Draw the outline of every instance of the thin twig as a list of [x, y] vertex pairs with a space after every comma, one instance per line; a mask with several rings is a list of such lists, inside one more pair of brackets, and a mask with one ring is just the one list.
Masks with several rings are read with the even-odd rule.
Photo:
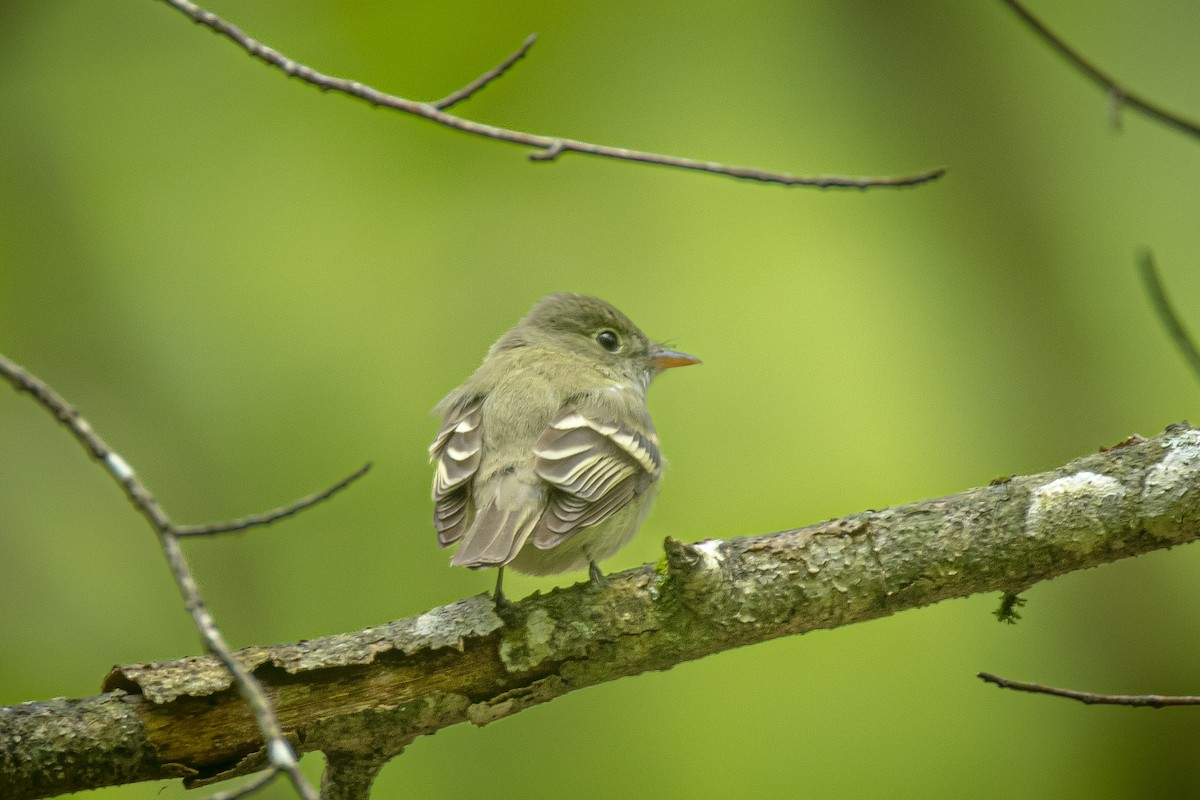
[[221, 791], [214, 794], [207, 800], [239, 800], [261, 790], [271, 783], [278, 775], [278, 771], [272, 769], [259, 774], [257, 777], [234, 790]]
[[1152, 707], [1191, 706], [1200, 705], [1200, 696], [1164, 695], [1122, 695], [1100, 694], [1053, 687], [1039, 684], [1011, 680], [990, 673], [982, 672], [977, 676], [985, 681], [1003, 688], [1032, 693], [1044, 694], [1076, 700], [1085, 704], [1114, 705], [1133, 707]]
[[1152, 252], [1148, 249], [1141, 252], [1138, 259], [1140, 270], [1148, 296], [1164, 328], [1188, 363], [1196, 377], [1200, 379], [1200, 352], [1193, 338], [1187, 330], [1169, 300], [1157, 270]]
[[244, 530], [256, 526], [265, 526], [300, 512], [330, 498], [366, 474], [372, 467], [372, 463], [368, 463], [356, 471], [328, 488], [300, 499], [289, 505], [258, 514], [224, 522], [201, 525], [185, 525], [175, 527], [175, 535], [181, 537], [199, 537]]
[[365, 101], [374, 106], [382, 106], [413, 115], [476, 136], [536, 148], [531, 157], [546, 160], [544, 153], [556, 155], [563, 151], [724, 175], [753, 181], [801, 186], [864, 188], [875, 186], [901, 187], [921, 184], [941, 177], [946, 169], [939, 168], [908, 176], [859, 177], [831, 175], [819, 176], [800, 176], [765, 170], [602, 145], [569, 139], [529, 133], [478, 122], [447, 113], [435, 103], [421, 102], [382, 92], [359, 82], [325, 75], [284, 55], [247, 35], [236, 26], [187, 0], [162, 0], [194, 21], [229, 39], [257, 59], [323, 90], [339, 92]]
[[1009, 7], [1031, 28], [1073, 65], [1106, 91], [1109, 101], [1110, 120], [1115, 122], [1118, 118], [1116, 113], [1122, 106], [1128, 106], [1148, 116], [1191, 135], [1200, 137], [1200, 122], [1190, 120], [1155, 103], [1128, 89], [1115, 78], [1087, 59], [1049, 28], [1018, 0], [1001, 0]]
[[100, 461], [134, 506], [155, 531], [186, 608], [207, 650], [217, 657], [233, 676], [241, 694], [251, 708], [258, 728], [265, 740], [268, 762], [274, 771], [286, 772], [297, 791], [305, 800], [318, 800], [318, 796], [301, 771], [293, 749], [284, 736], [276, 714], [262, 687], [249, 671], [237, 660], [208, 612], [186, 561], [174, 526], [155, 498], [136, 476], [131, 466], [100, 437], [72, 405], [45, 383], [0, 354], [0, 375], [19, 392], [25, 392], [66, 427], [95, 460]]
[[469, 84], [432, 104], [436, 108], [443, 111], [467, 99], [493, 81], [500, 77], [519, 60], [523, 58], [536, 41], [537, 34], [530, 34], [525, 40], [519, 49], [508, 57], [494, 68], [484, 73]]

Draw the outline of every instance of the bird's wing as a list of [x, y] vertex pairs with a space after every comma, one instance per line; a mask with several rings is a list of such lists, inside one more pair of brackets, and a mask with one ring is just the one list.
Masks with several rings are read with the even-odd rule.
[[532, 536], [533, 543], [541, 549], [551, 548], [581, 529], [604, 521], [636, 497], [660, 476], [662, 465], [656, 434], [646, 418], [645, 433], [630, 426], [597, 418], [595, 413], [586, 414], [568, 404], [554, 416], [534, 447], [536, 474], [557, 490], [551, 494], [547, 509]]
[[432, 494], [435, 503], [434, 522], [440, 545], [444, 547], [458, 540], [466, 532], [470, 499], [469, 482], [479, 466], [482, 449], [482, 398], [474, 398], [451, 409], [446, 415], [443, 424], [429, 450], [431, 460], [436, 463]]

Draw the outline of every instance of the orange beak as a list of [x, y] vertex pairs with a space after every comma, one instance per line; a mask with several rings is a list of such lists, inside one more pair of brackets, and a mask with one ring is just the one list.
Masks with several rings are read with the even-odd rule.
[[663, 370], [671, 368], [685, 366], [702, 363], [700, 359], [694, 356], [681, 352], [668, 349], [660, 349], [651, 356], [650, 362], [656, 370]]

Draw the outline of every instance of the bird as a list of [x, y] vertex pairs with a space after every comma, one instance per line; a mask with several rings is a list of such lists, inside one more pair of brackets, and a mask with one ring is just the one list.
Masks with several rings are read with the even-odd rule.
[[433, 408], [443, 421], [428, 451], [435, 468], [432, 491], [434, 525], [441, 548], [458, 543], [450, 564], [471, 568], [498, 568], [494, 599], [497, 606], [508, 605], [502, 590], [505, 566], [529, 575], [550, 575], [587, 568], [594, 585], [603, 582], [598, 564], [626, 545], [638, 531], [656, 494], [664, 463], [646, 399], [650, 382], [665, 369], [702, 363], [697, 357], [662, 346], [648, 338], [629, 318], [602, 299], [562, 291], [543, 298], [492, 345], [479, 368]]

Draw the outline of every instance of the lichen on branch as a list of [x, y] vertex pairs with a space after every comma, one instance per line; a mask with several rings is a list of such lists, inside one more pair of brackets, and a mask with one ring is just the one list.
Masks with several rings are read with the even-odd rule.
[[[587, 583], [531, 596], [499, 612], [487, 596], [471, 597], [412, 618], [323, 639], [238, 651], [237, 657], [265, 687], [289, 740], [301, 751], [321, 750], [341, 764], [380, 764], [418, 737], [464, 721], [483, 725], [581, 688], [773, 638], [860, 622], [947, 599], [988, 591], [1014, 595], [1043, 579], [1200, 538], [1200, 431], [1179, 423], [1152, 440], [1136, 437], [1048, 472], [1015, 477], [946, 497], [862, 513], [778, 533], [686, 544], [668, 538], [663, 562], [612, 575], [599, 587]], [[26, 799], [113, 783], [185, 775], [188, 785], [206, 784], [263, 768], [262, 738], [219, 661], [208, 656], [113, 668], [100, 697], [0, 708], [0, 795]], [[102, 780], [53, 772], [82, 744], [62, 737], [38, 738], [39, 724], [61, 726], [78, 715], [142, 743], [138, 757], [112, 765]], [[14, 735], [45, 744], [35, 750], [24, 746], [21, 770], [13, 770]]]

